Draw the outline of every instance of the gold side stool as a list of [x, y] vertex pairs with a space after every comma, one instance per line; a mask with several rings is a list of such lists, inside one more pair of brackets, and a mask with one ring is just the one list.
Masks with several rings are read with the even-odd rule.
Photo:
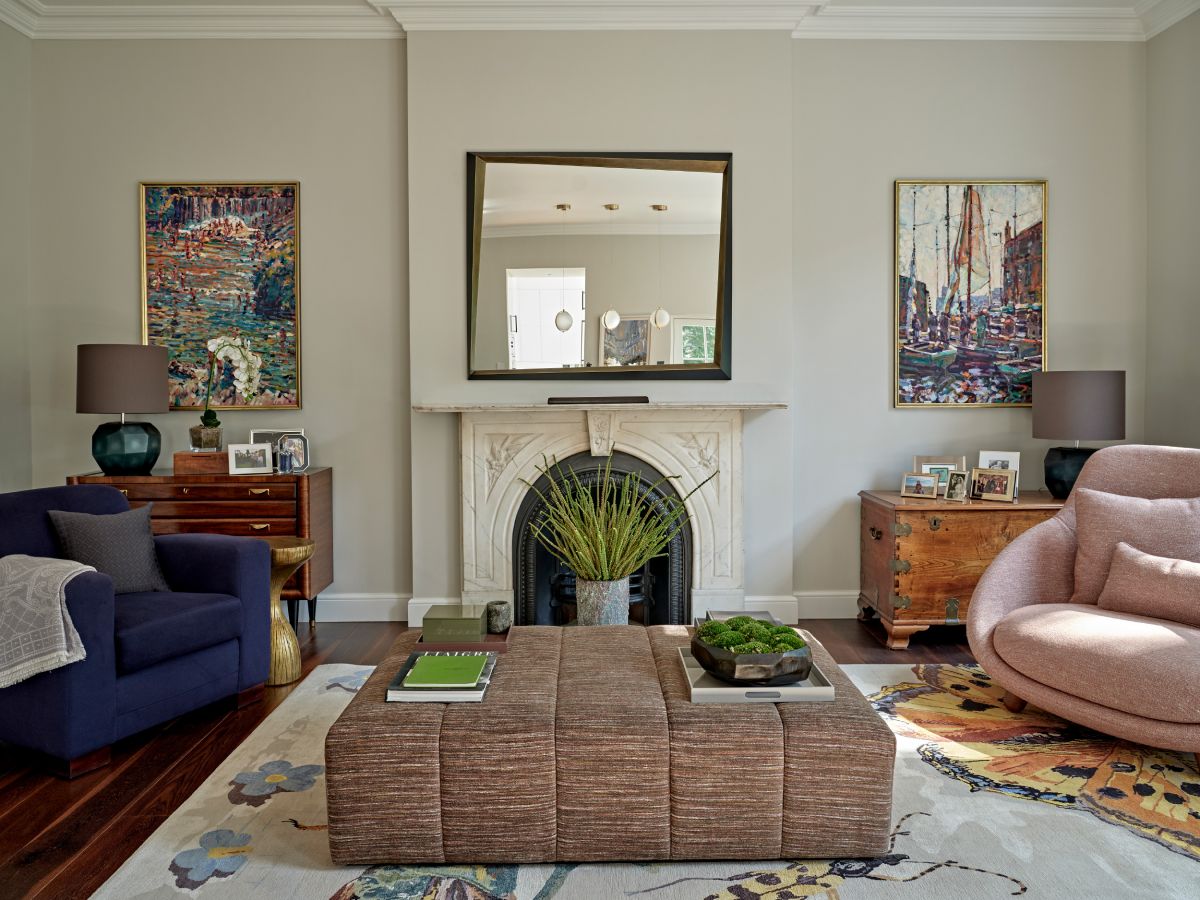
[[297, 637], [282, 609], [282, 589], [291, 575], [312, 557], [315, 545], [311, 539], [281, 536], [261, 538], [271, 547], [271, 598], [270, 665], [267, 684], [273, 686], [289, 684], [300, 678], [302, 669]]

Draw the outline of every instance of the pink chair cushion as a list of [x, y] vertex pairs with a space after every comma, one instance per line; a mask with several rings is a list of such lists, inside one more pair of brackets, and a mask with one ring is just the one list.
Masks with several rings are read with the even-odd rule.
[[[1200, 724], [1200, 629], [1167, 621], [1070, 603], [1028, 605], [1007, 615], [993, 631], [993, 646], [1003, 661], [1031, 679], [1063, 693], [1141, 717], [1182, 724]], [[1071, 720], [1070, 703], [1066, 700], [1053, 711]]]
[[1200, 564], [1143, 553], [1125, 542], [1120, 542], [1114, 553], [1107, 581], [1098, 601], [1098, 606], [1103, 609], [1150, 617], [1200, 627]]
[[1170, 558], [1200, 563], [1200, 499], [1146, 499], [1113, 494], [1077, 487], [1074, 498], [1078, 547], [1074, 566], [1075, 586], [1071, 602], [1096, 604], [1107, 580], [1114, 552], [1118, 544], [1124, 541], [1142, 552]]

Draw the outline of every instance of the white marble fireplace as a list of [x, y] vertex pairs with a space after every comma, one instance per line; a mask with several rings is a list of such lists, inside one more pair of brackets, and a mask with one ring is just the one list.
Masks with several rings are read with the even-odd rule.
[[[584, 401], [572, 405], [414, 404], [414, 411], [459, 414], [461, 430], [462, 600], [466, 603], [513, 599], [513, 531], [518, 509], [545, 459], [564, 459], [584, 451], [601, 458], [617, 450], [642, 460], [663, 475], [681, 475], [675, 486], [683, 496], [715, 471], [716, 475], [687, 501], [691, 530], [691, 615], [702, 615], [706, 609], [743, 609], [745, 600], [742, 518], [742, 432], [744, 411], [783, 408], [777, 403], [716, 403], [663, 402], [644, 404], [590, 405]], [[419, 621], [424, 609], [412, 609], [409, 622]]]

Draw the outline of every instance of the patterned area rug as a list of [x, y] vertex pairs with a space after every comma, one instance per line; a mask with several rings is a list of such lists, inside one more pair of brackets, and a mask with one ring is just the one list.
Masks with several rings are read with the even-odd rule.
[[1025, 897], [1200, 897], [1200, 774], [1189, 759], [1104, 738], [1033, 710], [1010, 714], [998, 702], [1002, 692], [975, 666], [848, 666], [846, 671], [893, 727], [899, 741], [891, 853], [876, 859], [583, 865], [334, 867], [329, 858], [325, 832], [323, 741], [327, 729], [369, 675], [368, 667], [319, 666], [101, 888], [99, 898], [330, 898], [336, 900], [569, 900], [640, 897], [656, 900], [768, 900], [877, 898], [947, 900]]

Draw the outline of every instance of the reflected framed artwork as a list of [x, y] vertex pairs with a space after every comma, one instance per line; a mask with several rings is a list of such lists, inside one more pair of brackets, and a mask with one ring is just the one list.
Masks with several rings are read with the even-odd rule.
[[623, 316], [618, 325], [612, 329], [601, 326], [599, 354], [604, 366], [645, 366], [649, 359], [650, 319], [648, 314]]
[[[140, 184], [140, 212], [143, 342], [166, 346], [169, 355], [168, 378], [171, 409], [204, 409], [211, 368], [213, 380], [212, 409], [300, 408], [299, 182], [144, 182]], [[230, 359], [220, 359], [211, 367], [208, 348], [214, 339], [240, 343], [257, 359], [257, 379], [246, 385], [234, 376], [238, 373]]]
[[894, 371], [892, 398], [895, 408], [1009, 408], [1031, 406], [1033, 374], [1046, 367], [1045, 229], [1047, 184], [1044, 180], [910, 181], [895, 181], [895, 227], [893, 299]]

